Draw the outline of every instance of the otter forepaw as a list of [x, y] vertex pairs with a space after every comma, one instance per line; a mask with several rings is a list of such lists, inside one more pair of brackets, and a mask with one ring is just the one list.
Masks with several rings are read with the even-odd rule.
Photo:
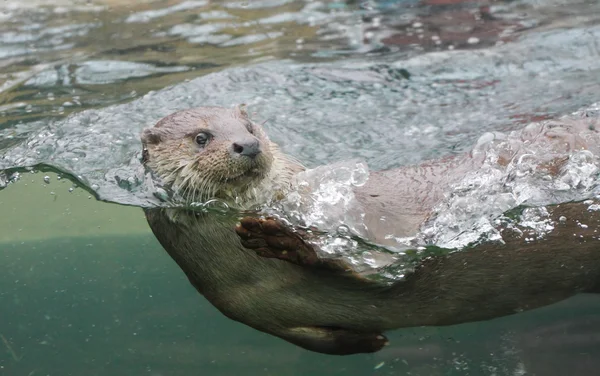
[[273, 218], [244, 217], [236, 227], [236, 231], [241, 240], [242, 245], [247, 248], [255, 251], [259, 256], [263, 257], [276, 258], [294, 263], [294, 264], [311, 266], [320, 263], [319, 257], [313, 247], [302, 239], [301, 235], [286, 226], [284, 223]]

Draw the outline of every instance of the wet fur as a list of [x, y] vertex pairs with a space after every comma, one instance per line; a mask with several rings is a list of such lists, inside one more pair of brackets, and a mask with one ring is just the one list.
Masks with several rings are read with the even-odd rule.
[[[237, 204], [238, 207], [248, 207], [263, 199], [261, 195], [264, 191], [272, 192], [287, 186], [294, 175], [304, 167], [292, 158], [281, 153], [277, 145], [269, 141], [262, 128], [250, 120], [242, 108], [227, 110], [215, 107], [205, 107], [197, 110], [180, 111], [165, 117], [152, 128], [146, 129], [142, 134], [142, 141], [144, 145], [145, 164], [169, 186], [188, 202], [204, 202], [213, 198], [220, 198]], [[233, 142], [250, 140], [258, 139], [262, 146], [262, 152], [254, 161], [241, 157], [233, 158], [230, 151]], [[213, 138], [204, 149], [200, 150], [194, 141], [195, 136], [204, 129], [213, 133]]]
[[[145, 209], [149, 224], [160, 243], [178, 264], [198, 291], [228, 317], [313, 351], [334, 354], [346, 354], [377, 351], [386, 344], [381, 332], [401, 327], [431, 325], [447, 325], [493, 318], [552, 303], [579, 292], [596, 292], [600, 281], [600, 256], [596, 231], [600, 226], [599, 214], [587, 212], [582, 204], [568, 204], [554, 208], [551, 214], [556, 222], [561, 214], [570, 219], [547, 237], [528, 243], [518, 236], [507, 236], [506, 244], [484, 244], [473, 249], [426, 261], [404, 281], [388, 286], [356, 278], [352, 274], [299, 266], [285, 261], [260, 257], [242, 246], [234, 231], [236, 220], [222, 216], [195, 213], [184, 209]], [[202, 108], [175, 113], [142, 134], [147, 166], [168, 183], [182, 191], [190, 201], [219, 197], [243, 208], [274, 194], [284, 194], [294, 174], [303, 169], [300, 165], [279, 151], [257, 124], [253, 136], [259, 138], [265, 154], [250, 167], [262, 170], [243, 183], [228, 180], [229, 174], [238, 175], [250, 162], [232, 160], [227, 148], [238, 137], [249, 137], [247, 125], [249, 118], [242, 109]], [[410, 201], [413, 208], [411, 223], [423, 219], [439, 191], [436, 186], [419, 201], [409, 194], [417, 188], [403, 180], [411, 171], [399, 170], [374, 174], [368, 185], [356, 195], [371, 211], [373, 221], [384, 211], [397, 220], [402, 220], [402, 204]], [[193, 137], [198, 130], [211, 128], [219, 138], [209, 153], [194, 148]], [[452, 180], [466, 169], [458, 162], [456, 170], [441, 163], [442, 170], [432, 167], [428, 174], [436, 176], [442, 171]], [[582, 233], [575, 222], [578, 217], [590, 226], [581, 237], [573, 237], [573, 232]], [[417, 175], [425, 177], [418, 185], [432, 181], [417, 168]]]

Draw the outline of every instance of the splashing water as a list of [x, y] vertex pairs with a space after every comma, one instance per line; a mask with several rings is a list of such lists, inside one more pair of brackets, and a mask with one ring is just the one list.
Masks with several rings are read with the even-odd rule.
[[[519, 205], [541, 205], [591, 197], [596, 193], [598, 141], [594, 131], [564, 132], [552, 123], [534, 123], [524, 131], [509, 132], [522, 127], [521, 120], [567, 113], [597, 100], [600, 61], [593, 48], [600, 33], [600, 27], [591, 26], [586, 33], [572, 31], [552, 30], [522, 38], [517, 43], [476, 51], [447, 51], [376, 62], [355, 61], [305, 64], [276, 61], [220, 71], [146, 95], [127, 103], [73, 113], [67, 117], [8, 125], [0, 131], [0, 169], [5, 170], [0, 186], [8, 184], [15, 169], [45, 164], [75, 178], [80, 186], [89, 188], [100, 199], [121, 204], [148, 207], [165, 204], [166, 192], [152, 183], [140, 163], [139, 132], [174, 111], [201, 105], [229, 106], [247, 102], [257, 121], [269, 119], [265, 127], [268, 134], [283, 150], [311, 166], [356, 158], [367, 161], [372, 170], [395, 168], [470, 150], [477, 137], [485, 132], [471, 153], [484, 163], [451, 189], [417, 236], [400, 243], [398, 249], [380, 251], [401, 253], [404, 248], [432, 244], [450, 248], [462, 246], [483, 236], [494, 239], [493, 223], [504, 211]], [[296, 203], [307, 209], [306, 217], [296, 218], [298, 222], [320, 226], [331, 232], [323, 248], [336, 256], [346, 251], [344, 257], [375, 266], [381, 265], [370, 247], [359, 242], [365, 225], [361, 222], [361, 210], [351, 195], [352, 187], [342, 167], [338, 175], [327, 170], [308, 171], [303, 178], [316, 196]], [[598, 118], [599, 107], [593, 106], [575, 116], [589, 115], [590, 122]], [[327, 177], [315, 186], [317, 172]], [[301, 210], [288, 201], [290, 211]], [[400, 72], [410, 72], [410, 80]], [[586, 144], [588, 151], [577, 148]]]
[[366, 230], [363, 220], [364, 216], [363, 210], [354, 195], [353, 188], [364, 185], [368, 178], [368, 166], [363, 161], [346, 161], [307, 170], [297, 175], [294, 183], [295, 187], [283, 200], [277, 203], [276, 208], [280, 210], [296, 223], [308, 227], [314, 226], [323, 231], [336, 232], [340, 226], [344, 226], [356, 234], [364, 235]]
[[[600, 165], [600, 120], [596, 117], [586, 117], [599, 109], [597, 104], [587, 110], [559, 120], [530, 124], [521, 131], [515, 131], [508, 134], [496, 133], [487, 133], [480, 138], [472, 152], [473, 157], [484, 159], [481, 168], [468, 174], [448, 192], [446, 199], [435, 208], [433, 218], [424, 225], [418, 237], [424, 243], [450, 248], [460, 248], [478, 240], [482, 237], [488, 240], [501, 240], [500, 234], [495, 230], [498, 217], [507, 211], [521, 205], [537, 207], [571, 201], [581, 201], [600, 193], [599, 179]], [[538, 212], [537, 217], [527, 213], [523, 215], [523, 224], [538, 230], [546, 228], [543, 212]]]
[[[408, 249], [422, 250], [429, 245], [450, 249], [459, 249], [477, 241], [503, 241], [496, 228], [501, 224], [513, 228], [517, 224], [534, 230], [524, 241], [532, 241], [552, 231], [554, 227], [545, 206], [570, 201], [581, 201], [600, 194], [600, 135], [599, 131], [600, 119], [596, 116], [598, 104], [558, 120], [533, 123], [521, 130], [508, 133], [487, 133], [480, 137], [471, 153], [471, 157], [482, 161], [481, 165], [451, 187], [441, 202], [433, 208], [433, 215], [425, 222], [416, 236], [397, 239], [398, 247], [378, 248], [364, 241], [368, 235], [365, 220], [365, 210], [355, 198], [352, 188], [364, 185], [369, 177], [366, 163], [354, 161], [318, 167], [298, 176], [296, 188], [270, 214], [274, 213], [289, 220], [293, 225], [314, 226], [325, 233], [316, 235], [312, 242], [319, 247], [324, 257], [342, 257], [355, 266], [357, 270], [380, 269], [403, 260]], [[503, 215], [518, 206], [527, 206], [516, 219], [509, 219]], [[590, 204], [589, 210], [598, 210], [597, 205]]]
[[294, 180], [292, 189], [282, 200], [261, 209], [266, 213], [286, 220], [293, 225], [318, 229], [320, 235], [315, 237], [312, 242], [323, 257], [342, 257], [347, 258], [360, 270], [376, 266], [363, 257], [355, 258], [355, 253], [348, 250], [357, 249], [359, 244], [353, 237], [359, 237], [363, 238], [367, 236], [367, 228], [364, 222], [364, 209], [357, 200], [354, 194], [354, 188], [364, 185], [368, 181], [369, 169], [365, 162], [357, 160], [351, 160], [309, 169], [297, 175]]

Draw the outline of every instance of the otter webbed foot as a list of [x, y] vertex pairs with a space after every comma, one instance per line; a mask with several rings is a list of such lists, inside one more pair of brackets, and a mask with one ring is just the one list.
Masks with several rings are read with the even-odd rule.
[[284, 260], [300, 265], [304, 265], [311, 266], [319, 263], [319, 259], [314, 249], [302, 239], [301, 235], [286, 227], [283, 223], [272, 218], [266, 218], [244, 217], [236, 228], [236, 232], [240, 237], [243, 246], [249, 249], [253, 249], [259, 256]]
[[279, 336], [292, 343], [308, 350], [331, 355], [347, 355], [363, 353], [372, 353], [380, 350], [388, 344], [388, 340], [383, 334], [374, 332], [363, 332], [334, 327], [316, 327], [301, 327], [291, 328], [280, 334]]
[[316, 267], [339, 271], [351, 271], [350, 267], [340, 260], [326, 259], [319, 258], [313, 246], [306, 242], [302, 236], [308, 235], [291, 229], [282, 222], [270, 217], [268, 218], [244, 217], [236, 227], [236, 231], [244, 247], [253, 250], [261, 257], [274, 258], [287, 261], [300, 266]]

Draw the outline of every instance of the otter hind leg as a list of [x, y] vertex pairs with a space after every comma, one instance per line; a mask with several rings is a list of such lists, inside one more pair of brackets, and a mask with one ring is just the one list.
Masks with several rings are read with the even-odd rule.
[[310, 327], [301, 327], [291, 328], [276, 334], [280, 337], [296, 345], [308, 350], [321, 353], [333, 355], [347, 355], [363, 353], [372, 353], [380, 350], [388, 344], [388, 340], [383, 334], [374, 332], [363, 332], [335, 327], [312, 326]]
[[307, 236], [305, 234], [301, 234], [289, 228], [283, 223], [273, 218], [268, 218], [244, 217], [236, 227], [236, 231], [244, 247], [253, 250], [261, 257], [274, 258], [287, 261], [302, 266], [316, 267], [339, 271], [351, 271], [350, 267], [340, 260], [326, 259], [320, 259], [313, 247], [303, 239], [301, 235]]

